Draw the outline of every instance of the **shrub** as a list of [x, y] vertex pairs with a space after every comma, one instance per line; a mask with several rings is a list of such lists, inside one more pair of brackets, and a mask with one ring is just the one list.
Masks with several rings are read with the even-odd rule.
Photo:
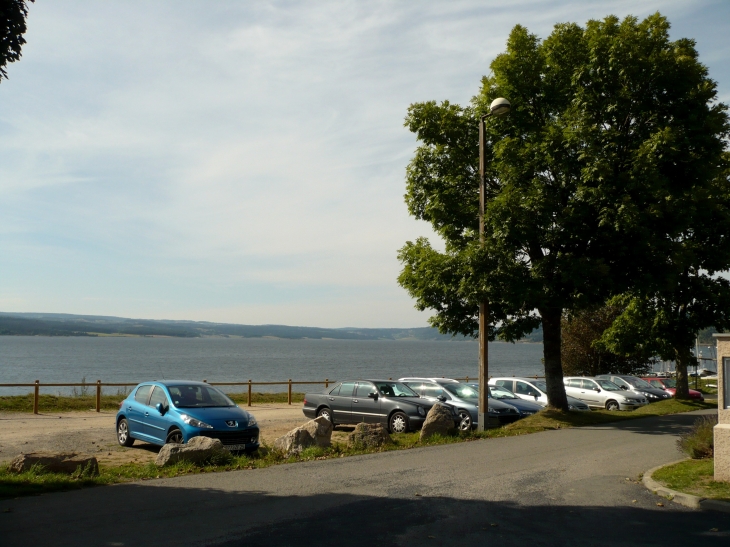
[[714, 435], [713, 428], [718, 422], [717, 416], [703, 416], [697, 420], [689, 431], [681, 435], [677, 442], [680, 449], [694, 459], [698, 459], [709, 458], [713, 456], [714, 440]]

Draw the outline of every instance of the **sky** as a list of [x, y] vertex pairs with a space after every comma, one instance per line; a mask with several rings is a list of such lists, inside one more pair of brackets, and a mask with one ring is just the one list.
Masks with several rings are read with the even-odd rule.
[[413, 300], [396, 282], [400, 267], [396, 254], [406, 241], [435, 236], [428, 225], [409, 216], [404, 202], [405, 170], [417, 143], [402, 123], [410, 103], [432, 100], [467, 104], [516, 23], [545, 38], [555, 23], [661, 12], [672, 22], [672, 38], [693, 37], [724, 102], [730, 103], [730, 0], [501, 1], [345, 1], [145, 1], [105, 2], [39, 0], [31, 5], [22, 60], [8, 66], [9, 79], [0, 82], [0, 311], [93, 314], [141, 318], [332, 327], [426, 327], [429, 313], [416, 311]]

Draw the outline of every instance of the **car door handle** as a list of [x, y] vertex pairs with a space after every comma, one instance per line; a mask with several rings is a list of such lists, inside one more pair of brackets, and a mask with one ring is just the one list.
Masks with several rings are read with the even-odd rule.
[[131, 411], [132, 409], [131, 405], [130, 407], [129, 405], [127, 408], [128, 411]]
[[358, 403], [358, 400], [357, 399], [353, 399], [352, 402], [354, 403]]
[[145, 412], [145, 417], [148, 417], [149, 416], [149, 412]]
[[329, 402], [330, 401], [334, 401], [334, 397], [328, 397]]

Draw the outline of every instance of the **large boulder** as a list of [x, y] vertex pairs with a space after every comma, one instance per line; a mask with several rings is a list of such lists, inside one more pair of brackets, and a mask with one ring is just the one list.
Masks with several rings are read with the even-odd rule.
[[332, 423], [327, 419], [323, 417], [319, 417], [297, 428], [293, 429], [283, 436], [274, 441], [274, 448], [288, 456], [299, 453], [306, 448], [314, 446], [323, 447], [329, 447], [331, 444], [331, 436], [333, 428]]
[[196, 464], [202, 464], [207, 462], [222, 463], [230, 460], [232, 457], [230, 453], [223, 445], [219, 439], [215, 439], [203, 436], [194, 436], [185, 444], [169, 443], [162, 447], [155, 461], [156, 465], [161, 467], [175, 464], [180, 461], [189, 461]]
[[99, 471], [98, 462], [96, 458], [92, 456], [86, 456], [75, 453], [30, 453], [19, 455], [12, 460], [9, 467], [10, 470], [19, 473], [28, 471], [35, 466], [41, 467], [45, 472], [73, 474], [77, 472], [92, 475], [96, 475]]
[[431, 409], [427, 415], [421, 430], [420, 439], [423, 440], [437, 434], [445, 436], [451, 434], [455, 429], [454, 417], [450, 407], [437, 403]]
[[349, 445], [358, 448], [376, 448], [393, 442], [386, 428], [380, 424], [372, 424], [360, 423], [356, 425], [355, 429], [348, 437], [348, 441]]

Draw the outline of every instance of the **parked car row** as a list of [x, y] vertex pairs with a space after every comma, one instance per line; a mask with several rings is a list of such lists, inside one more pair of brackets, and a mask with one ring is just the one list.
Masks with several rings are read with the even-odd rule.
[[[320, 393], [306, 393], [302, 412], [309, 418], [323, 416], [332, 421], [334, 425], [354, 424], [362, 422], [383, 424], [393, 433], [410, 431], [420, 428], [429, 410], [437, 403], [442, 403], [451, 409], [455, 425], [459, 430], [469, 430], [478, 425], [478, 386], [474, 384], [465, 384], [452, 379], [442, 378], [407, 377], [396, 380], [363, 380], [339, 382]], [[511, 423], [541, 410], [541, 405], [520, 399], [508, 390], [490, 386], [488, 397], [487, 427], [495, 427]]]
[[[117, 438], [120, 445], [131, 446], [136, 439], [159, 445], [173, 442], [184, 443], [197, 435], [220, 439], [224, 446], [233, 451], [255, 451], [259, 446], [259, 429], [254, 416], [239, 407], [221, 391], [203, 382], [181, 381], [157, 381], [138, 384], [121, 404], [116, 417]], [[334, 424], [381, 423], [395, 434], [421, 428], [430, 409], [439, 402], [451, 409], [455, 426], [461, 430], [468, 430], [477, 426], [479, 418], [478, 403], [479, 385], [446, 378], [405, 377], [396, 381], [374, 379], [341, 381], [318, 393], [306, 393], [302, 412], [311, 419], [322, 415]], [[588, 411], [592, 408], [604, 408], [608, 410], [632, 410], [653, 402], [669, 399], [676, 392], [674, 380], [654, 377], [640, 378], [627, 375], [602, 375], [595, 377], [564, 377], [569, 410]], [[502, 426], [538, 412], [547, 404], [547, 386], [543, 380], [511, 377], [496, 377], [489, 380], [487, 427]], [[701, 393], [690, 389], [691, 398], [704, 400]]]

